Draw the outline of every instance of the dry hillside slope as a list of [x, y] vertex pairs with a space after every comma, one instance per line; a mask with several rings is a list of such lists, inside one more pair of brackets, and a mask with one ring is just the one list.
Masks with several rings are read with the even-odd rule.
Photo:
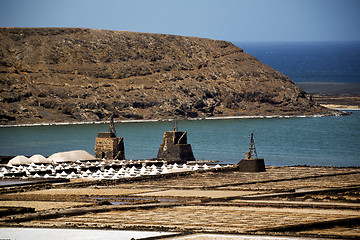
[[169, 35], [101, 30], [62, 28], [0, 28], [0, 124], [9, 124], [53, 122], [90, 121], [106, 120], [113, 112], [115, 119], [157, 119], [178, 117], [193, 118], [213, 116], [252, 115], [291, 115], [334, 114], [331, 110], [326, 109], [313, 102], [308, 95], [284, 75], [259, 61], [255, 58], [229, 42], [200, 38]]

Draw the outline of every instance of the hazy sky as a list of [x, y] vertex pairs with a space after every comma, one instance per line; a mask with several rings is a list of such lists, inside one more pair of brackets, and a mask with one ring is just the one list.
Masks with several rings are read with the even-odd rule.
[[360, 41], [360, 0], [101, 0], [97, 1], [93, 0], [0, 0], [0, 27], [79, 27], [114, 30], [121, 30], [194, 36], [233, 41], [346, 41], [351, 40]]

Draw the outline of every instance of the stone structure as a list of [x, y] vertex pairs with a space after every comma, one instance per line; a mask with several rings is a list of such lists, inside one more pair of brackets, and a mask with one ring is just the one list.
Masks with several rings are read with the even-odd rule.
[[113, 120], [113, 119], [112, 115], [110, 121], [110, 126], [108, 132], [99, 132], [95, 144], [95, 156], [96, 158], [107, 159], [117, 159], [121, 160], [125, 159], [124, 142], [123, 137], [118, 137], [116, 136], [116, 132]]
[[157, 159], [166, 161], [171, 162], [176, 162], [183, 163], [181, 162], [191, 161], [195, 160], [192, 150], [191, 145], [187, 143], [187, 132], [181, 131], [177, 131], [176, 120], [175, 123], [174, 130], [165, 132], [163, 137], [163, 141], [159, 148]]
[[238, 163], [238, 167], [239, 171], [246, 172], [265, 172], [265, 166], [264, 159], [260, 158], [258, 158], [257, 154], [253, 137], [253, 133], [251, 133], [251, 137], [249, 151], [247, 152], [246, 153], [245, 159], [243, 159]]

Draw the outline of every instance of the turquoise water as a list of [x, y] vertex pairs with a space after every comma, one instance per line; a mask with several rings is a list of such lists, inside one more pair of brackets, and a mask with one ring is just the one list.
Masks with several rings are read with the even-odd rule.
[[[279, 166], [288, 165], [304, 165], [360, 166], [360, 111], [355, 111], [351, 116], [314, 118], [244, 119], [186, 121], [179, 122], [180, 130], [188, 131], [188, 141], [191, 145], [196, 159], [218, 160], [224, 163], [236, 163], [243, 158], [248, 147], [250, 133], [255, 130], [255, 139], [258, 155], [265, 159], [266, 164]], [[235, 43], [243, 49], [265, 63], [289, 76], [294, 82], [328, 82], [326, 81], [360, 83], [360, 42], [306, 42], [300, 43], [292, 42], [248, 43]], [[56, 152], [82, 149], [94, 154], [95, 139], [99, 131], [107, 131], [108, 126], [103, 124], [91, 125], [45, 126], [0, 128], [0, 155], [27, 155], [40, 154], [48, 156]], [[141, 123], [120, 123], [116, 124], [118, 135], [124, 137], [126, 159], [138, 159], [155, 158], [164, 132], [172, 129], [172, 122], [145, 122]]]
[[[288, 165], [304, 165], [347, 166], [360, 166], [360, 111], [354, 111], [350, 116], [332, 117], [288, 118], [240, 119], [212, 120], [190, 120], [178, 122], [179, 130], [188, 131], [188, 141], [192, 146], [195, 159], [218, 160], [224, 163], [236, 163], [243, 157], [248, 149], [251, 131], [255, 132], [255, 142], [259, 158], [264, 158], [267, 165], [283, 166]], [[107, 131], [109, 125], [103, 124], [93, 124], [91, 125], [41, 126], [27, 127], [12, 127], [0, 128], [0, 155], [27, 155], [40, 154], [48, 156], [56, 152], [83, 149], [94, 155], [95, 139], [99, 131]], [[124, 137], [126, 159], [142, 159], [155, 158], [164, 132], [172, 129], [173, 123], [167, 121], [161, 122], [139, 122], [117, 123], [116, 128], [118, 136]]]

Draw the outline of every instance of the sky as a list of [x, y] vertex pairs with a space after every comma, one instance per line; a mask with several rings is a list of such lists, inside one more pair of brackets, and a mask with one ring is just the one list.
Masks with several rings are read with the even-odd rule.
[[97, 0], [0, 0], [0, 27], [72, 27], [157, 33], [202, 37], [221, 40], [236, 41], [360, 41], [360, 0]]

